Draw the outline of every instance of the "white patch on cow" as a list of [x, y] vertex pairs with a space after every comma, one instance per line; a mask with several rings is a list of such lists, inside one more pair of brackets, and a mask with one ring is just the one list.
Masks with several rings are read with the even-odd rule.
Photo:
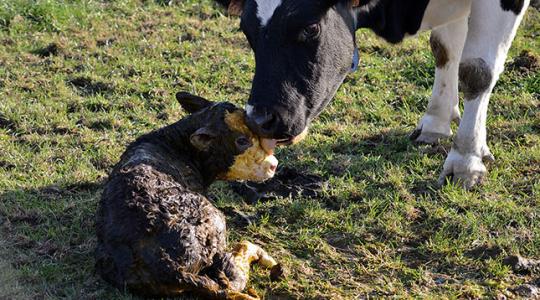
[[247, 116], [251, 116], [253, 112], [254, 107], [251, 105], [247, 104], [245, 109], [247, 114]]
[[472, 0], [431, 0], [428, 5], [424, 14], [422, 21], [421, 26], [419, 31], [423, 31], [432, 29], [455, 21], [461, 19], [469, 15]]
[[261, 26], [266, 26], [274, 14], [275, 10], [281, 5], [282, 1], [283, 0], [255, 0], [257, 4], [257, 16], [261, 22]]

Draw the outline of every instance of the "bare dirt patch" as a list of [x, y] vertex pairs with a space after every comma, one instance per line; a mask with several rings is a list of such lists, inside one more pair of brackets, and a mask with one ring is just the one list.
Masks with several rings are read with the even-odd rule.
[[518, 274], [529, 274], [535, 272], [540, 271], [540, 260], [530, 259], [517, 255], [512, 255], [507, 257], [503, 260], [503, 264], [511, 267], [514, 272]]
[[540, 59], [535, 55], [531, 52], [527, 50], [523, 50], [509, 65], [509, 69], [516, 70], [522, 73], [534, 72], [540, 69]]
[[64, 50], [63, 51], [63, 46], [57, 43], [52, 43], [42, 48], [38, 48], [30, 53], [43, 57], [56, 56], [62, 54]]

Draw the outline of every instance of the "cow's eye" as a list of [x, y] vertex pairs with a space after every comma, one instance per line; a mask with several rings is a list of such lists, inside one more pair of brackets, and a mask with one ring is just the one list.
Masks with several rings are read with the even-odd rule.
[[306, 41], [315, 39], [319, 37], [321, 29], [319, 23], [315, 23], [307, 26], [303, 29], [300, 35], [300, 40], [302, 41]]
[[235, 142], [236, 142], [236, 146], [239, 151], [244, 151], [251, 147], [252, 146], [252, 142], [251, 141], [248, 137], [244, 136], [241, 136], [237, 138]]

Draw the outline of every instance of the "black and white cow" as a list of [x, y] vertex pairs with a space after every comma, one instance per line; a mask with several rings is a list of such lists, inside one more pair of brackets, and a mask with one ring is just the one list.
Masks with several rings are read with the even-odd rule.
[[[431, 143], [452, 135], [450, 124], [453, 120], [460, 124], [440, 177], [441, 184], [449, 176], [469, 188], [480, 182], [487, 172], [484, 161], [494, 159], [486, 143], [486, 118], [489, 99], [493, 88], [503, 69], [506, 56], [524, 13], [529, 4], [529, 0], [217, 0], [229, 7], [229, 11], [241, 15], [241, 27], [255, 54], [256, 68], [247, 108], [250, 126], [255, 132], [284, 144], [289, 143], [304, 131], [329, 102], [349, 71], [357, 53], [355, 31], [360, 28], [370, 28], [377, 34], [393, 44], [422, 31], [431, 30], [430, 44], [436, 60], [435, 81], [432, 95], [425, 113], [411, 137], [418, 142]], [[461, 119], [458, 104], [458, 85], [464, 96], [464, 111]]]

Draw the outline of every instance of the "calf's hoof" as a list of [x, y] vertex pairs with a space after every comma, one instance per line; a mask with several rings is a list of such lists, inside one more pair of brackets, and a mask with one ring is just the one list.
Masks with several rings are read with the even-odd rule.
[[[255, 292], [255, 295], [251, 295], [248, 293], [249, 294], [238, 292], [229, 292], [227, 295], [226, 299], [229, 300], [260, 300], [260, 298]], [[252, 293], [254, 292], [252, 291], [248, 291]]]
[[281, 264], [279, 263], [277, 264], [271, 268], [270, 273], [270, 279], [273, 281], [279, 281], [285, 278], [286, 274], [285, 275], [285, 270]]

